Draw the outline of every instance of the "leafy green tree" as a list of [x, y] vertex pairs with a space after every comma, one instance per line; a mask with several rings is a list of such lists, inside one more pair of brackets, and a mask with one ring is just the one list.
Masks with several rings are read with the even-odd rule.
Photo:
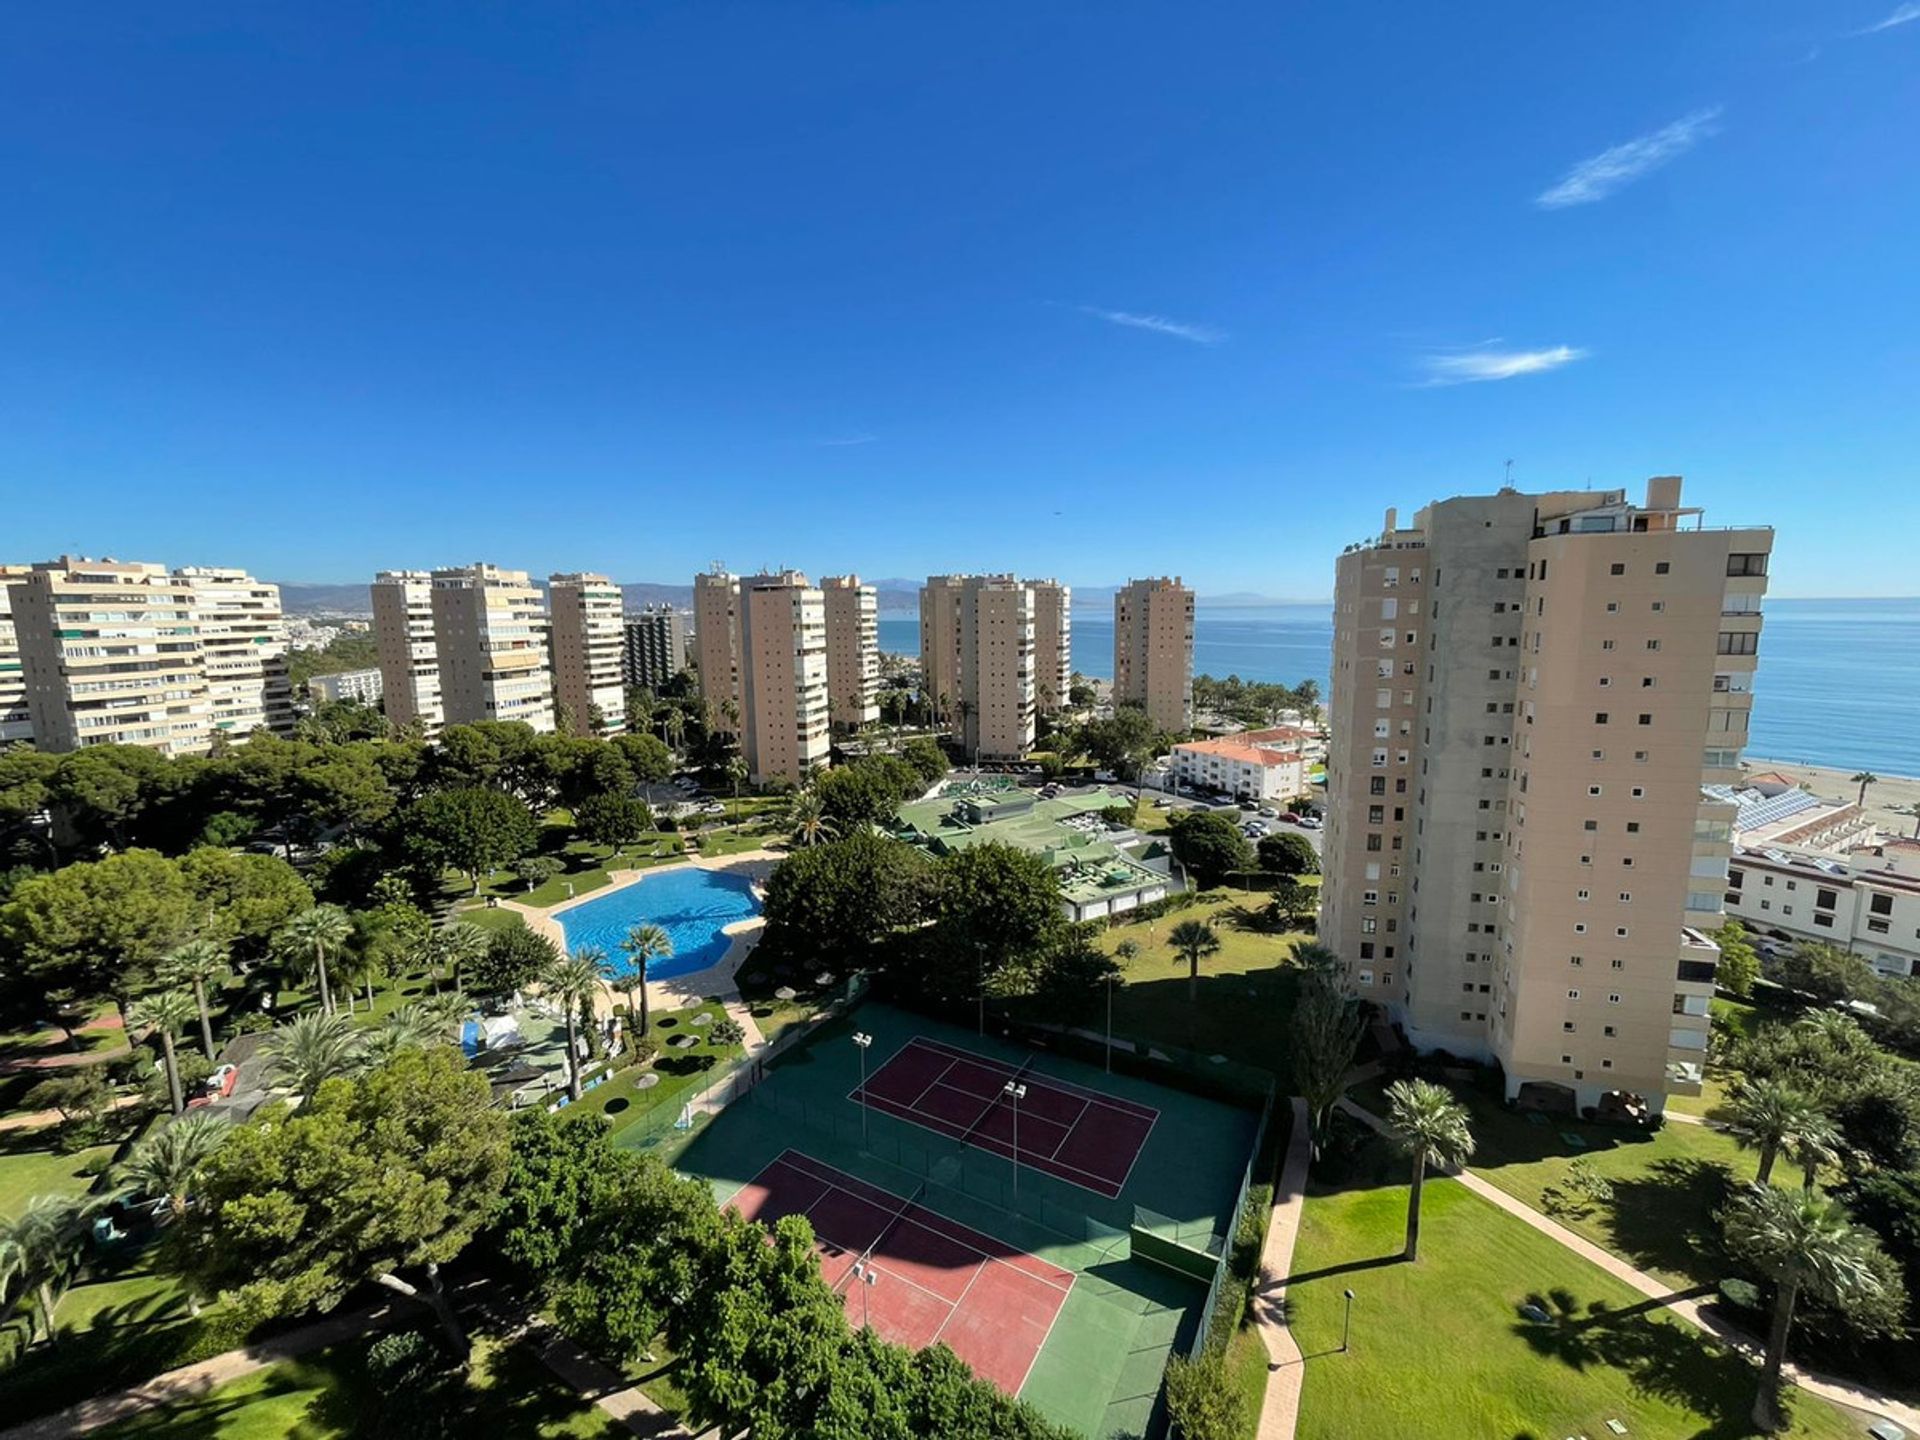
[[566, 1028], [568, 1067], [568, 1089], [570, 1098], [577, 1101], [582, 1095], [581, 1076], [582, 1063], [579, 1052], [578, 1018], [584, 1009], [594, 1004], [603, 988], [602, 971], [606, 961], [605, 952], [595, 947], [584, 947], [555, 962], [542, 977], [543, 990], [563, 1008]]
[[193, 1192], [209, 1160], [230, 1135], [232, 1127], [226, 1119], [202, 1112], [182, 1117], [137, 1143], [118, 1173], [124, 1192], [139, 1198], [165, 1202], [166, 1215], [176, 1221], [188, 1211]]
[[1920, 1309], [1920, 1171], [1879, 1171], [1851, 1181], [1842, 1194], [1852, 1219], [1873, 1232], [1885, 1250], [1902, 1268], [1910, 1318]]
[[935, 882], [935, 864], [916, 847], [862, 829], [848, 836], [795, 851], [777, 865], [766, 886], [767, 946], [809, 962], [850, 954], [849, 966], [866, 969], [869, 955], [885, 941], [919, 924], [927, 915]]
[[427, 942], [426, 947], [437, 990], [441, 968], [445, 969], [456, 990], [465, 988], [466, 972], [483, 957], [489, 948], [491, 937], [488, 931], [470, 922], [455, 920], [434, 932]]
[[1901, 1301], [1899, 1276], [1871, 1232], [1850, 1223], [1841, 1207], [1813, 1191], [1791, 1192], [1762, 1184], [1744, 1189], [1721, 1212], [1727, 1249], [1764, 1273], [1776, 1286], [1776, 1298], [1760, 1383], [1752, 1413], [1753, 1424], [1764, 1433], [1782, 1428], [1779, 1394], [1782, 1369], [1799, 1300], [1803, 1295], [1846, 1310], [1856, 1328], [1893, 1328]]
[[1734, 995], [1744, 997], [1750, 995], [1761, 968], [1758, 954], [1740, 923], [1729, 919], [1712, 936], [1721, 951], [1714, 978], [1717, 985]]
[[363, 835], [386, 820], [395, 810], [396, 798], [390, 785], [370, 754], [356, 747], [336, 747], [325, 762], [303, 768], [296, 776], [294, 791], [298, 805], [321, 827], [341, 827], [350, 839]]
[[205, 846], [191, 851], [177, 863], [197, 906], [209, 917], [201, 933], [230, 944], [244, 956], [257, 958], [266, 954], [273, 936], [290, 918], [314, 906], [314, 893], [291, 865], [277, 856], [239, 853]]
[[[673, 753], [668, 744], [646, 733], [630, 733], [614, 737], [609, 743], [610, 747], [625, 760], [636, 780], [642, 783], [658, 783], [672, 776], [674, 765]], [[669, 713], [679, 718], [679, 728], [684, 734], [684, 717], [677, 709]], [[670, 729], [673, 723], [670, 717], [668, 722]]]
[[1367, 1024], [1356, 1000], [1342, 990], [1331, 973], [1312, 969], [1302, 982], [1291, 1026], [1290, 1050], [1296, 1090], [1307, 1102], [1315, 1154], [1323, 1147], [1334, 1107], [1347, 1090], [1347, 1080]]
[[0, 752], [0, 831], [22, 825], [47, 808], [52, 794], [50, 782], [60, 763], [60, 758], [23, 745], [17, 745]]
[[1806, 942], [1795, 946], [1772, 963], [1774, 977], [1783, 985], [1828, 1003], [1850, 999], [1872, 990], [1877, 978], [1870, 963], [1861, 955], [1830, 945]]
[[1463, 1164], [1475, 1148], [1467, 1109], [1445, 1087], [1424, 1080], [1399, 1081], [1388, 1087], [1389, 1122], [1398, 1146], [1412, 1158], [1404, 1259], [1417, 1260], [1422, 1192], [1427, 1166], [1447, 1168]]
[[1304, 920], [1314, 914], [1319, 900], [1319, 890], [1283, 875], [1274, 882], [1266, 915], [1267, 920], [1276, 927], [1287, 930], [1297, 930]]
[[585, 798], [574, 810], [575, 831], [586, 841], [609, 846], [610, 858], [636, 841], [652, 827], [652, 813], [644, 802], [627, 795], [602, 793]]
[[168, 763], [158, 752], [143, 746], [105, 745], [84, 748], [61, 757], [47, 783], [49, 801], [84, 839], [110, 844], [114, 849], [126, 849], [132, 827], [145, 808]]
[[1038, 983], [1040, 966], [1065, 931], [1058, 875], [1042, 856], [997, 841], [954, 852], [938, 861], [935, 936], [940, 973], [935, 980], [948, 996], [972, 996], [978, 984], [990, 995], [1029, 994]]
[[51, 1347], [58, 1347], [56, 1320], [59, 1293], [76, 1268], [84, 1248], [93, 1216], [104, 1203], [104, 1197], [81, 1197], [62, 1195], [34, 1196], [20, 1214], [0, 1221], [0, 1275], [19, 1278], [22, 1288], [34, 1296], [42, 1337]]
[[1252, 849], [1234, 822], [1224, 814], [1213, 811], [1190, 810], [1175, 812], [1169, 817], [1169, 837], [1175, 859], [1192, 874], [1197, 888], [1210, 888], [1223, 882], [1229, 874], [1251, 868], [1254, 857]]
[[533, 851], [539, 829], [526, 803], [497, 789], [474, 787], [443, 791], [427, 795], [407, 808], [401, 825], [411, 851], [418, 861], [435, 867], [455, 869], [468, 877], [474, 894], [478, 894], [483, 876]]
[[1168, 935], [1169, 946], [1189, 964], [1188, 1000], [1190, 1004], [1197, 1000], [1197, 985], [1201, 960], [1219, 953], [1221, 942], [1216, 931], [1206, 920], [1186, 919], [1175, 925]]
[[22, 1098], [27, 1111], [55, 1110], [60, 1116], [63, 1148], [76, 1149], [101, 1139], [104, 1118], [111, 1112], [116, 1095], [106, 1078], [106, 1065], [93, 1064], [55, 1072], [31, 1087]]
[[353, 923], [349, 913], [337, 905], [315, 905], [290, 918], [279, 931], [279, 947], [289, 959], [311, 970], [316, 978], [322, 1009], [327, 1014], [333, 1013], [334, 1007], [328, 967], [330, 959], [338, 955], [353, 933]]
[[[667, 931], [658, 924], [642, 922], [631, 927], [618, 947], [625, 958], [616, 982], [627, 996], [629, 1018], [637, 1017], [638, 1034], [644, 1036], [650, 1031], [650, 1010], [647, 984], [651, 961], [671, 957], [674, 952], [673, 942]], [[634, 1009], [636, 992], [638, 996], [638, 1010]]]
[[1730, 1114], [1728, 1129], [1742, 1146], [1759, 1152], [1758, 1184], [1768, 1185], [1775, 1160], [1783, 1148], [1793, 1148], [1800, 1133], [1825, 1122], [1818, 1109], [1807, 1096], [1784, 1081], [1760, 1080], [1737, 1084], [1728, 1106]]
[[[288, 1315], [335, 1306], [355, 1285], [369, 1280], [430, 1306], [457, 1353], [465, 1355], [468, 1341], [443, 1291], [438, 1268], [458, 1255], [491, 1214], [507, 1173], [508, 1116], [493, 1107], [488, 1080], [448, 1046], [407, 1052], [359, 1079], [327, 1081], [297, 1112], [274, 1107], [263, 1120], [238, 1128], [206, 1164], [199, 1199], [180, 1228], [191, 1242], [172, 1252], [207, 1289], [232, 1289], [243, 1314]], [[403, 1277], [412, 1268], [423, 1272], [425, 1289]]]
[[1180, 1440], [1237, 1440], [1248, 1428], [1246, 1392], [1229, 1376], [1222, 1354], [1210, 1351], [1196, 1357], [1174, 1356], [1168, 1363], [1165, 1379], [1168, 1415], [1174, 1435]]
[[476, 994], [488, 997], [504, 997], [526, 988], [550, 968], [559, 957], [559, 948], [551, 939], [531, 929], [521, 920], [492, 932], [485, 953], [466, 969], [466, 985]]
[[276, 1028], [265, 1047], [270, 1060], [268, 1073], [276, 1082], [290, 1087], [302, 1100], [310, 1100], [327, 1081], [355, 1074], [363, 1063], [363, 1040], [349, 1017], [337, 1014], [308, 1012]]
[[823, 775], [815, 789], [822, 815], [844, 835], [869, 825], [885, 827], [894, 823], [900, 804], [921, 794], [925, 787], [918, 770], [900, 758], [886, 755], [871, 755]]
[[1258, 863], [1261, 869], [1276, 874], [1293, 877], [1320, 874], [1319, 854], [1306, 837], [1292, 830], [1260, 836], [1256, 846]]
[[180, 1116], [185, 1108], [176, 1044], [179, 1029], [195, 1018], [197, 1011], [191, 992], [176, 989], [158, 991], [135, 1002], [128, 1015], [130, 1026], [151, 1029], [161, 1043], [163, 1064], [167, 1079], [173, 1116]]
[[230, 972], [229, 957], [224, 947], [216, 940], [204, 937], [189, 941], [169, 952], [159, 967], [159, 978], [168, 985], [186, 987], [191, 993], [198, 1016], [204, 1053], [210, 1061], [217, 1059], [209, 1003], [209, 988], [221, 984]]
[[559, 874], [562, 868], [561, 863], [549, 856], [536, 855], [524, 858], [515, 862], [512, 868], [516, 878], [522, 883], [526, 891], [530, 893]]
[[923, 790], [946, 777], [950, 769], [945, 754], [935, 740], [925, 736], [917, 736], [905, 742], [900, 749], [899, 758], [914, 771], [922, 783]]
[[1110, 718], [1090, 720], [1079, 728], [1080, 747], [1103, 769], [1131, 779], [1152, 755], [1157, 737], [1155, 726], [1143, 707], [1130, 704], [1118, 705]]
[[532, 1107], [513, 1114], [508, 1165], [504, 1183], [489, 1219], [489, 1249], [499, 1254], [528, 1280], [552, 1286], [563, 1280], [587, 1252], [589, 1227], [602, 1222], [601, 1209], [617, 1172], [638, 1158], [610, 1144], [611, 1123], [604, 1115], [553, 1115], [542, 1108]]
[[1920, 1169], [1920, 1079], [1911, 1067], [1888, 1059], [1845, 1093], [1835, 1096], [1829, 1103], [1847, 1151], [1862, 1168], [1896, 1171]]

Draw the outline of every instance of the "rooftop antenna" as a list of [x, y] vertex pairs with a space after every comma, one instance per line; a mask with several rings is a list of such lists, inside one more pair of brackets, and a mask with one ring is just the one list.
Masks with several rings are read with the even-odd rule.
[[1505, 474], [1505, 485], [1511, 489], [1512, 468], [1515, 462], [1510, 458], [1504, 462]]

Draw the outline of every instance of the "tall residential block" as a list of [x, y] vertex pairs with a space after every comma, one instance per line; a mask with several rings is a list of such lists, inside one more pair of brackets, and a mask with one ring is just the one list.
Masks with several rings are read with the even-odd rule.
[[960, 652], [959, 700], [954, 705], [966, 754], [977, 761], [1022, 759], [1032, 748], [1035, 736], [1034, 634], [1035, 593], [1032, 587], [1010, 575], [965, 577], [959, 606]]
[[236, 568], [186, 567], [174, 573], [190, 590], [207, 683], [210, 735], [239, 741], [260, 727], [284, 736], [291, 733], [294, 721], [292, 689], [288, 669], [288, 645], [279, 589]]
[[10, 583], [11, 608], [25, 684], [26, 704], [36, 745], [55, 754], [97, 744], [114, 743], [148, 746], [170, 755], [205, 753], [210, 747], [210, 699], [192, 586], [160, 565], [68, 556], [34, 565]]
[[829, 707], [834, 727], [850, 733], [878, 720], [879, 665], [877, 643], [877, 589], [861, 583], [857, 575], [826, 577], [822, 582], [825, 610]]
[[1036, 705], [1040, 713], [1055, 713], [1068, 704], [1072, 677], [1071, 587], [1049, 579], [1031, 582], [1035, 600], [1035, 627], [1034, 666]]
[[445, 720], [435, 637], [431, 574], [422, 570], [379, 571], [370, 589], [384, 706], [389, 721], [397, 726], [416, 726], [428, 740], [437, 736]]
[[1188, 731], [1192, 724], [1192, 662], [1194, 614], [1193, 594], [1177, 578], [1133, 579], [1115, 594], [1114, 696], [1116, 703], [1142, 706], [1159, 729], [1172, 732]]
[[1586, 1109], [1617, 1091], [1660, 1109], [1668, 1093], [1699, 1093], [1717, 949], [1705, 933], [1720, 923], [1732, 843], [1732, 804], [1701, 789], [1735, 779], [1746, 732], [1772, 532], [1765, 528], [1705, 529], [1681, 502], [1678, 477], [1656, 477], [1638, 507], [1620, 490], [1459, 497], [1429, 505], [1404, 529], [1390, 510], [1381, 536], [1338, 560], [1322, 934], [1344, 959], [1356, 993], [1386, 1006], [1417, 1044], [1498, 1061], [1510, 1095], [1533, 1105]]
[[968, 576], [961, 575], [930, 575], [919, 594], [920, 620], [920, 650], [923, 693], [941, 720], [951, 720], [960, 697], [960, 609], [962, 593]]
[[738, 582], [741, 667], [743, 757], [754, 785], [782, 781], [799, 784], [814, 766], [827, 764], [830, 752], [826, 623], [824, 594], [797, 571], [749, 577]]
[[9, 587], [29, 574], [29, 566], [0, 564], [0, 745], [31, 740], [33, 733], [27, 702], [24, 672], [11, 607]]
[[609, 736], [626, 731], [623, 604], [621, 588], [607, 576], [589, 573], [555, 573], [549, 578], [548, 599], [551, 629], [551, 655], [556, 703], [569, 711], [573, 733]]
[[741, 593], [739, 578], [717, 566], [695, 576], [693, 597], [695, 659], [709, 727], [718, 732], [735, 732], [738, 726], [728, 718], [727, 706], [744, 711], [742, 688]]
[[552, 676], [549, 661], [548, 620], [540, 594], [525, 572], [480, 563], [430, 572], [435, 641], [445, 724], [460, 724], [491, 720], [525, 722], [543, 734], [555, 729]]
[[626, 685], [659, 690], [683, 670], [687, 660], [686, 629], [682, 614], [670, 606], [664, 605], [625, 615], [623, 623], [623, 671]]

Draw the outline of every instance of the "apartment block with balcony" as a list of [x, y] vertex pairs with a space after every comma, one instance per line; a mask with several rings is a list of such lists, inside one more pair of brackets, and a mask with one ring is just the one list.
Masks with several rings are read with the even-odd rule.
[[1072, 652], [1071, 587], [1050, 579], [1031, 582], [1035, 600], [1035, 629], [1034, 662], [1036, 705], [1039, 713], [1055, 714], [1068, 705], [1073, 673]]
[[31, 741], [33, 734], [30, 712], [28, 708], [23, 664], [12, 614], [9, 588], [29, 574], [30, 567], [25, 565], [0, 564], [0, 745]]
[[742, 624], [740, 579], [717, 566], [695, 576], [693, 598], [695, 659], [708, 726], [716, 733], [737, 733], [739, 717], [745, 711], [742, 689]]
[[211, 747], [211, 703], [192, 586], [160, 565], [66, 556], [18, 571], [8, 587], [30, 724], [37, 747], [54, 754], [107, 743], [147, 746], [168, 755], [203, 754]]
[[379, 571], [370, 588], [373, 625], [382, 684], [382, 699], [388, 719], [394, 726], [415, 728], [425, 740], [436, 738], [445, 720], [435, 630], [431, 573], [423, 570]]
[[1673, 477], [1658, 477], [1638, 507], [1617, 490], [1475, 497], [1439, 502], [1342, 557], [1338, 568], [1324, 931], [1347, 960], [1358, 992], [1387, 1004], [1417, 1044], [1499, 1060], [1512, 1096], [1585, 1108], [1616, 1092], [1660, 1106], [1668, 1092], [1698, 1090], [1715, 949], [1704, 933], [1719, 922], [1733, 807], [1701, 790], [1735, 772], [1744, 738], [1770, 531], [1701, 529]]
[[430, 572], [432, 604], [444, 723], [459, 724], [493, 721], [524, 722], [542, 734], [555, 730], [552, 674], [549, 657], [549, 620], [539, 591], [526, 572], [477, 563]]
[[1881, 974], [1894, 977], [1920, 976], [1920, 838], [1896, 838], [1852, 847], [1843, 854], [1800, 848], [1734, 846], [1724, 900], [1728, 916], [1759, 936], [1786, 941], [1814, 941], [1862, 955]]
[[307, 683], [308, 700], [315, 705], [348, 701], [378, 707], [384, 696], [384, 677], [381, 668], [372, 667], [310, 677]]
[[739, 582], [743, 756], [753, 784], [801, 783], [813, 768], [829, 763], [831, 744], [828, 687], [826, 598], [801, 572], [789, 571], [745, 578]]
[[623, 625], [624, 646], [623, 665], [625, 683], [631, 687], [643, 687], [658, 691], [680, 674], [687, 662], [687, 635], [684, 618], [679, 611], [666, 604], [625, 615]]
[[1035, 598], [1033, 588], [1011, 575], [967, 576], [961, 594], [959, 698], [954, 707], [965, 753], [974, 760], [1002, 761], [1025, 758], [1035, 739], [1034, 624]]
[[942, 721], [951, 724], [961, 695], [961, 602], [968, 576], [959, 574], [929, 576], [919, 593], [921, 670], [923, 692]]
[[1179, 733], [1192, 729], [1192, 670], [1194, 598], [1178, 577], [1131, 580], [1115, 594], [1114, 697], [1117, 704], [1141, 705], [1159, 729]]
[[834, 728], [849, 734], [878, 721], [879, 662], [877, 643], [877, 587], [861, 583], [857, 575], [826, 577], [822, 582], [826, 629], [829, 707]]
[[606, 575], [578, 572], [552, 574], [547, 585], [555, 702], [568, 713], [574, 734], [612, 736], [626, 730], [624, 606], [620, 587]]
[[238, 569], [189, 567], [175, 571], [175, 578], [185, 583], [191, 592], [207, 680], [210, 735], [237, 742], [259, 728], [284, 736], [291, 734], [294, 722], [293, 698], [288, 666], [288, 645], [279, 589]]

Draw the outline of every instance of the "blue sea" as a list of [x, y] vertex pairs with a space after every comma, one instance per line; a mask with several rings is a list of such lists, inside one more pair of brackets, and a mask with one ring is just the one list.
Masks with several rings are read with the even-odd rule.
[[[1748, 753], [1759, 758], [1920, 777], [1920, 599], [1768, 600]], [[1314, 677], [1326, 693], [1332, 629], [1329, 606], [1278, 605], [1265, 607], [1201, 607], [1195, 612], [1195, 672], [1290, 684]], [[1110, 615], [1075, 611], [1074, 668], [1092, 678], [1112, 678], [1113, 627]], [[918, 649], [917, 619], [883, 616], [878, 623], [881, 649], [914, 655]]]

